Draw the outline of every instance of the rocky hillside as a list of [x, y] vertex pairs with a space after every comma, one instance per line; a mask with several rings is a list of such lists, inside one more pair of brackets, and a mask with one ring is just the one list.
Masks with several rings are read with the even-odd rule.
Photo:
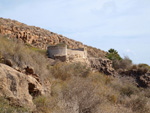
[[[106, 58], [100, 58], [105, 56], [105, 52], [95, 48], [86, 46], [88, 48], [88, 52], [91, 57], [88, 58], [89, 63], [85, 64], [80, 62], [61, 62], [58, 60], [47, 58], [45, 49], [49, 44], [54, 45], [60, 43], [65, 43], [71, 48], [77, 48], [85, 46], [81, 43], [62, 36], [43, 29], [31, 26], [28, 26], [19, 22], [0, 18], [0, 33], [4, 36], [0, 36], [0, 113], [150, 113], [150, 67], [144, 64], [136, 65], [131, 64], [130, 59], [123, 59], [116, 64], [116, 68], [112, 69], [112, 61]], [[117, 53], [116, 51], [115, 54], [110, 54], [111, 57]], [[91, 58], [93, 57], [100, 57], [98, 58]], [[17, 38], [17, 40], [11, 40]]]
[[0, 33], [3, 35], [10, 36], [8, 37], [22, 39], [23, 41], [32, 45], [35, 47], [42, 48], [40, 49], [45, 49], [50, 45], [55, 45], [60, 43], [64, 43], [68, 45], [69, 48], [80, 48], [84, 47], [84, 46], [88, 48], [88, 55], [92, 57], [105, 57], [106, 52], [103, 51], [99, 49], [84, 45], [83, 43], [73, 40], [61, 35], [59, 35], [50, 31], [37, 27], [33, 26], [29, 26], [25, 24], [21, 23], [17, 21], [8, 19], [0, 18]]

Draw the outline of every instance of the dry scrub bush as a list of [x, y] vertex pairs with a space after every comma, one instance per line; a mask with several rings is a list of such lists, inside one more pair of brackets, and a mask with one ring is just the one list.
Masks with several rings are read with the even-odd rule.
[[140, 75], [142, 75], [148, 72], [149, 69], [145, 67], [138, 67], [138, 70], [137, 70]]
[[70, 78], [71, 76], [75, 76], [86, 77], [89, 75], [90, 71], [90, 70], [86, 65], [79, 63], [64, 63], [60, 62], [56, 64], [51, 68], [51, 71], [52, 75], [56, 78], [58, 78], [62, 80], [66, 80]]
[[63, 108], [61, 108], [60, 104], [63, 99], [62, 96], [61, 97], [59, 96], [62, 95], [62, 90], [65, 86], [65, 83], [63, 81], [57, 80], [56, 81], [52, 81], [56, 83], [52, 83], [51, 96], [46, 97], [44, 96], [39, 96], [34, 99], [34, 104], [36, 105], [36, 109], [35, 113], [68, 113], [66, 110], [66, 108], [65, 110], [63, 105], [62, 104]]
[[142, 91], [143, 96], [147, 97], [145, 98], [150, 98], [150, 88], [146, 88], [148, 89], [144, 89], [143, 93]]
[[113, 61], [113, 65], [114, 69], [119, 70], [117, 69], [122, 69], [126, 70], [124, 69], [128, 70], [132, 65], [132, 61], [127, 57], [123, 57], [125, 58], [121, 60], [115, 60]]
[[[76, 77], [72, 77], [67, 83], [67, 87], [62, 90], [63, 94], [62, 98], [65, 99], [65, 100], [63, 108], [67, 111], [69, 111], [65, 113], [68, 113], [74, 110], [80, 110], [76, 113], [106, 113], [105, 110], [108, 109], [111, 111], [107, 113], [117, 113], [115, 112], [122, 113], [122, 112], [126, 113], [126, 111], [129, 111], [126, 108], [122, 107], [120, 111], [118, 110], [120, 107], [118, 108], [115, 106], [117, 103], [120, 96], [118, 91], [114, 90], [113, 88], [108, 85], [110, 84], [110, 80], [114, 80], [111, 78], [109, 78], [103, 75], [99, 73], [94, 73], [96, 74], [89, 75], [89, 77], [85, 78]], [[116, 109], [113, 111], [114, 107]], [[107, 82], [108, 80], [109, 82]]]
[[[84, 110], [89, 113], [117, 113], [132, 113], [132, 111], [130, 107], [125, 107], [118, 102], [120, 101], [118, 101], [121, 95], [119, 90], [115, 90], [111, 85], [110, 87], [111, 82], [106, 82], [108, 78], [105, 76], [101, 74], [95, 73], [97, 74], [91, 75], [87, 78], [79, 78], [73, 77], [67, 84], [67, 88], [62, 90], [63, 94], [63, 97], [65, 100], [64, 104], [65, 103], [69, 102], [68, 103], [69, 107], [64, 109], [68, 109], [66, 111], [71, 108], [74, 109], [79, 109], [79, 113], [84, 113]], [[110, 80], [114, 81], [111, 77]], [[90, 107], [90, 106], [94, 106], [95, 107]], [[119, 106], [116, 105], [120, 104]], [[77, 106], [76, 107], [76, 108], [73, 107]], [[122, 87], [124, 86], [119, 86]]]
[[146, 69], [150, 70], [150, 66], [147, 64], [138, 64], [138, 67], [143, 68], [148, 68]]
[[150, 99], [149, 92], [148, 94], [149, 89], [144, 89], [138, 88], [135, 83], [130, 81], [133, 81], [127, 77], [124, 77], [120, 79], [119, 77], [118, 81], [116, 78], [114, 81], [111, 82], [110, 88], [111, 87], [115, 90], [120, 93], [120, 96], [118, 98], [118, 104], [132, 110], [132, 112], [139, 113], [150, 113]]
[[[45, 97], [42, 96], [35, 98], [34, 103], [36, 104], [37, 108], [37, 112], [40, 113], [88, 113], [96, 113], [98, 106], [100, 103], [100, 99], [98, 95], [96, 93], [97, 88], [93, 85], [89, 79], [88, 80], [84, 78], [78, 77], [71, 77], [71, 79], [70, 80], [65, 83], [67, 84], [62, 83], [60, 87], [60, 83], [57, 83], [57, 86], [55, 86], [56, 90], [55, 88], [55, 96], [54, 94], [50, 97], [45, 98]], [[57, 93], [59, 94], [56, 95], [56, 93]], [[60, 89], [58, 90], [56, 89]]]
[[72, 77], [72, 79], [68, 82], [67, 86], [62, 92], [63, 96], [62, 96], [65, 101], [66, 104], [69, 104], [65, 106], [69, 106], [69, 107], [65, 109], [70, 109], [70, 107], [73, 111], [73, 109], [78, 111], [80, 113], [96, 113], [97, 111], [97, 109], [101, 102], [102, 102], [96, 92], [99, 89], [95, 86], [94, 86], [90, 80], [91, 79], [87, 79], [78, 77]]
[[[139, 90], [135, 85], [130, 83], [130, 80], [129, 80], [125, 78], [121, 79], [113, 78], [109, 78], [106, 76], [99, 73], [93, 73], [86, 77], [86, 78], [78, 76], [71, 76], [69, 80], [63, 81], [59, 79], [55, 80], [53, 85], [52, 86], [52, 93], [51, 97], [49, 97], [43, 100], [43, 97], [36, 102], [37, 104], [39, 113], [40, 113], [40, 111], [44, 112], [46, 111], [52, 113], [149, 113], [149, 95], [145, 92], [149, 90]], [[147, 101], [144, 100], [147, 98]]]
[[146, 66], [140, 65], [134, 65], [128, 70], [130, 71], [134, 70], [138, 72], [137, 73], [138, 75], [142, 75], [148, 72], [149, 70], [150, 69]]
[[114, 105], [110, 103], [106, 102], [108, 103], [102, 103], [99, 109], [101, 110], [97, 113], [136, 113], [132, 111], [132, 109], [125, 107], [121, 105]]
[[36, 106], [36, 112], [39, 113], [51, 113], [50, 110], [49, 106], [49, 102], [48, 97], [40, 96], [39, 96], [34, 99], [34, 103]]
[[90, 79], [74, 76], [69, 79], [71, 80], [60, 82], [61, 81], [56, 81], [59, 83], [56, 83], [54, 87], [55, 88], [55, 92], [51, 97], [47, 97], [45, 100], [45, 97], [37, 97], [34, 102], [36, 104], [38, 113], [46, 112], [49, 113], [99, 113], [98, 111], [98, 107], [102, 101], [101, 99], [100, 101], [100, 96], [96, 93], [97, 89], [97, 88], [92, 82]]
[[130, 97], [131, 95], [139, 93], [140, 90], [139, 89], [136, 85], [135, 83], [135, 79], [134, 79], [131, 77], [119, 77], [121, 78], [116, 78], [113, 80], [111, 82], [109, 86], [112, 87], [112, 88], [120, 93], [120, 96], [126, 96]]
[[10, 101], [7, 101], [4, 97], [0, 97], [0, 113], [30, 113], [30, 111], [28, 109], [20, 107], [10, 105], [9, 102]]
[[45, 56], [38, 52], [33, 50], [28, 47], [24, 45], [24, 43], [18, 40], [11, 40], [6, 38], [0, 37], [0, 51], [2, 55], [5, 59], [7, 59], [11, 60], [12, 63], [14, 68], [21, 68], [21, 70], [25, 68], [27, 66], [32, 67], [34, 69], [35, 73], [41, 75], [42, 77], [43, 78], [47, 76], [48, 76], [48, 72], [47, 67], [48, 64], [46, 59]]
[[127, 107], [131, 108], [133, 112], [138, 113], [150, 113], [150, 105], [148, 101], [150, 101], [150, 99], [144, 97], [139, 95], [133, 95], [129, 98], [125, 98], [124, 102], [125, 101], [126, 108]]
[[139, 89], [135, 86], [132, 84], [128, 84], [124, 85], [124, 86], [120, 88], [120, 91], [121, 95], [126, 96], [130, 96], [139, 92]]

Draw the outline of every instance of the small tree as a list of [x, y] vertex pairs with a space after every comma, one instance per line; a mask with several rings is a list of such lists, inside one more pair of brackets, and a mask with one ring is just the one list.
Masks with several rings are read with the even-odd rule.
[[107, 58], [113, 61], [116, 60], [120, 60], [118, 61], [122, 60], [122, 59], [118, 53], [115, 49], [109, 49], [109, 50], [106, 55]]
[[[117, 66], [122, 59], [118, 53], [115, 49], [109, 49], [106, 55], [107, 58], [109, 59], [112, 60], [113, 63], [113, 67], [115, 69], [117, 64]], [[118, 66], [117, 67], [118, 67]]]

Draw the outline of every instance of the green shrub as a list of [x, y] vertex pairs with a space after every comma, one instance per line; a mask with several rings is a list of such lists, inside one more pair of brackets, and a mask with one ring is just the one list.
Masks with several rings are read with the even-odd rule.
[[106, 54], [106, 56], [107, 58], [113, 61], [118, 60], [122, 60], [122, 59], [118, 53], [115, 49], [111, 49], [107, 51], [109, 52]]

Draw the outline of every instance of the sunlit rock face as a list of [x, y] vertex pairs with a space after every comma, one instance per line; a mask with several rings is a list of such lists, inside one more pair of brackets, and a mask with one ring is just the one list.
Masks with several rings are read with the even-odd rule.
[[33, 109], [35, 108], [35, 104], [34, 106], [32, 99], [35, 95], [36, 96], [43, 94], [42, 86], [34, 77], [27, 75], [23, 74], [8, 66], [4, 64], [0, 64], [0, 96], [3, 96], [10, 101], [10, 103], [14, 105], [19, 106], [27, 107]]

